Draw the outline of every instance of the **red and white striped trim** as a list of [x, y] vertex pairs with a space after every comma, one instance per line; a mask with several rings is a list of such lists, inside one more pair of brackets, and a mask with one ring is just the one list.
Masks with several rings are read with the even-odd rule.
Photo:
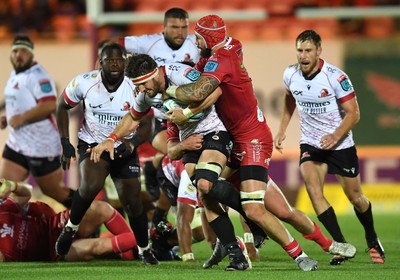
[[141, 84], [147, 82], [147, 81], [152, 79], [157, 76], [159, 69], [158, 71], [158, 67], [156, 67], [153, 71], [147, 74], [134, 78], [131, 79], [134, 84], [136, 85]]

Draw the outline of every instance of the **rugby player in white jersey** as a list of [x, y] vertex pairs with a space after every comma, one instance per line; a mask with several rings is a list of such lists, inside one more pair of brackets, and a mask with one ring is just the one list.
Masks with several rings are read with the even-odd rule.
[[[347, 74], [337, 67], [320, 58], [322, 52], [320, 35], [313, 30], [304, 30], [296, 39], [297, 63], [286, 68], [283, 76], [286, 93], [284, 97], [284, 105], [279, 130], [274, 140], [275, 148], [282, 153], [285, 132], [296, 107], [298, 111], [301, 131], [300, 148], [300, 170], [305, 182], [307, 190], [318, 218], [336, 242], [346, 242], [345, 238], [342, 233], [334, 210], [323, 193], [324, 182], [327, 174], [335, 174], [347, 197], [352, 204], [357, 217], [364, 228], [368, 249], [373, 263], [384, 263], [385, 259], [384, 250], [375, 231], [373, 219], [371, 203], [362, 191], [357, 153], [351, 130], [358, 123], [360, 116], [355, 90]], [[338, 256], [331, 260], [332, 265], [341, 264], [346, 258]]]
[[[181, 62], [185, 62], [194, 64], [198, 62], [200, 58], [199, 51], [195, 44], [195, 36], [192, 34], [188, 34], [189, 26], [189, 16], [187, 11], [178, 7], [174, 7], [167, 10], [164, 15], [163, 28], [163, 32], [138, 36], [128, 36], [120, 38], [118, 42], [125, 47], [128, 53], [137, 54], [147, 54], [155, 60], [158, 66], [168, 63]], [[154, 148], [158, 151], [153, 160], [143, 163], [143, 172], [145, 177], [146, 189], [154, 201], [157, 200], [160, 194], [158, 183], [156, 180], [156, 173], [157, 167], [161, 159], [167, 152], [166, 139], [166, 120], [164, 114], [156, 109], [154, 112], [154, 132], [149, 140]], [[154, 214], [153, 222], [157, 223], [157, 220], [166, 215], [160, 207], [164, 207], [159, 201]]]
[[57, 95], [55, 83], [44, 67], [34, 60], [34, 44], [27, 35], [16, 35], [12, 43], [10, 59], [14, 69], [11, 73], [4, 90], [6, 109], [6, 116], [1, 116], [1, 129], [8, 127], [9, 133], [0, 162], [0, 178], [16, 181], [25, 181], [31, 173], [43, 193], [61, 203], [69, 209], [74, 191], [66, 187], [64, 183], [64, 174], [60, 164], [61, 146], [54, 114], [56, 110], [56, 101]]
[[[125, 74], [132, 79], [133, 83], [139, 88], [140, 92], [137, 96], [130, 112], [122, 120], [112, 133], [118, 137], [122, 137], [129, 134], [134, 123], [144, 116], [151, 107], [161, 107], [167, 96], [166, 90], [169, 86], [185, 84], [196, 81], [201, 73], [187, 65], [179, 63], [173, 63], [158, 67], [154, 60], [149, 55], [137, 55], [128, 59]], [[190, 135], [195, 133], [203, 135], [203, 144], [200, 149], [184, 155], [185, 168], [190, 177], [195, 176], [197, 182], [201, 180], [213, 181], [218, 179], [219, 174], [225, 165], [230, 152], [231, 142], [229, 134], [216, 112], [214, 106], [210, 106], [204, 113], [204, 117], [180, 127], [180, 137], [182, 141]], [[207, 219], [217, 235], [230, 254], [230, 263], [226, 270], [245, 270], [250, 268], [248, 261], [244, 255], [236, 239], [233, 226], [225, 210], [221, 208], [218, 202], [213, 198], [203, 196], [200, 192], [200, 197], [205, 208]], [[92, 150], [92, 159], [97, 162], [104, 150], [109, 152], [111, 158], [115, 157], [111, 140], [106, 140]], [[199, 119], [198, 115], [193, 115], [188, 107], [187, 110], [193, 120]], [[209, 99], [216, 98], [220, 93], [217, 89]]]
[[[83, 102], [84, 118], [81, 128], [78, 134], [78, 142], [79, 164], [81, 180], [79, 188], [73, 198], [69, 220], [59, 237], [56, 244], [56, 251], [58, 255], [66, 255], [70, 248], [72, 240], [78, 230], [81, 220], [97, 194], [103, 188], [106, 177], [110, 174], [116, 187], [119, 198], [129, 219], [130, 225], [136, 237], [140, 257], [144, 264], [159, 264], [158, 260], [154, 256], [150, 249], [146, 214], [143, 208], [141, 197], [141, 188], [139, 179], [140, 171], [138, 156], [135, 149], [130, 145], [125, 143], [133, 134], [128, 135], [125, 139], [118, 140], [112, 132], [121, 119], [131, 108], [135, 101], [133, 92], [135, 87], [129, 78], [125, 77], [124, 72], [126, 52], [122, 46], [116, 43], [110, 43], [103, 47], [100, 58], [100, 69], [78, 75], [69, 83], [58, 100], [57, 113], [57, 121], [62, 142], [63, 152], [62, 160], [68, 169], [71, 158], [75, 158], [75, 149], [69, 141], [69, 110]], [[94, 146], [103, 141], [108, 137], [112, 140], [112, 149], [116, 149], [119, 156], [114, 160], [110, 158], [108, 154], [103, 154], [96, 163], [90, 160], [90, 153]], [[133, 132], [139, 123], [134, 123], [129, 132]]]

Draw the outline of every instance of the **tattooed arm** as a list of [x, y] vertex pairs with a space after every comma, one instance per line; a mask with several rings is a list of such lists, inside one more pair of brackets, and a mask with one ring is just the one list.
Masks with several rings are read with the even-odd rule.
[[211, 94], [219, 85], [219, 81], [217, 79], [207, 76], [201, 76], [196, 82], [188, 84], [173, 88], [172, 90], [168, 89], [167, 92], [169, 95], [177, 99], [186, 104], [189, 104], [193, 102], [198, 102], [203, 100], [207, 98], [207, 96]]

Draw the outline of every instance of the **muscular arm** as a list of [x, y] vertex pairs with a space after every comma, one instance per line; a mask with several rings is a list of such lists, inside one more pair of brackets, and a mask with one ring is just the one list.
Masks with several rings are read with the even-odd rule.
[[126, 136], [135, 131], [135, 130], [139, 125], [139, 120], [137, 117], [133, 116], [131, 112], [128, 112], [118, 124], [115, 129], [114, 128], [113, 134], [117, 134], [118, 138], [122, 138]]
[[199, 134], [192, 134], [187, 138], [180, 142], [178, 141], [168, 141], [167, 145], [168, 151], [168, 157], [173, 160], [177, 160], [181, 158], [183, 155], [185, 151], [197, 150], [201, 148], [203, 140], [203, 136]]
[[336, 146], [339, 141], [348, 134], [351, 129], [358, 123], [360, 119], [360, 115], [358, 103], [356, 97], [355, 97], [341, 104], [341, 108], [345, 111], [345, 116], [340, 124], [332, 134], [325, 135], [320, 139], [321, 148], [326, 150], [331, 149]]
[[60, 138], [61, 137], [69, 138], [69, 114], [68, 109], [69, 111], [72, 107], [65, 102], [63, 95], [58, 96], [57, 104], [56, 117]]
[[[126, 136], [133, 132], [139, 125], [139, 119], [134, 116], [129, 111], [122, 119], [118, 124], [112, 133], [117, 139], [121, 139]], [[100, 143], [91, 150], [91, 155], [90, 159], [95, 162], [99, 162], [101, 155], [104, 151], [109, 152], [111, 160], [115, 159], [114, 158], [114, 145], [115, 139], [108, 138], [101, 143]]]
[[356, 98], [347, 101], [341, 104], [341, 106], [345, 112], [345, 115], [341, 123], [338, 128], [337, 128], [333, 134], [335, 138], [340, 139], [347, 135], [352, 128], [359, 122], [360, 118], [360, 113], [358, 103]]
[[22, 209], [24, 207], [26, 203], [28, 203], [32, 195], [32, 187], [30, 184], [23, 182], [16, 182], [9, 180], [4, 179], [0, 179], [0, 198], [4, 199], [8, 197], [12, 198]]
[[282, 148], [282, 144], [286, 137], [285, 133], [290, 121], [296, 107], [296, 103], [295, 100], [289, 91], [287, 89], [284, 99], [283, 111], [282, 112], [281, 119], [278, 132], [276, 136], [275, 135], [274, 144], [275, 148], [280, 152], [282, 152], [283, 146]]
[[222, 92], [222, 91], [218, 86], [214, 91], [205, 98], [202, 102], [194, 103], [188, 106], [194, 115], [199, 113], [203, 111], [213, 105], [218, 99], [221, 96]]
[[9, 121], [9, 125], [10, 125], [15, 128], [42, 120], [46, 118], [50, 115], [55, 112], [56, 108], [56, 101], [54, 100], [47, 100], [45, 101], [39, 101], [37, 105], [33, 108], [21, 114], [13, 116]]
[[[195, 115], [202, 112], [206, 109], [214, 104], [222, 94], [222, 90], [218, 86], [214, 91], [203, 100], [199, 102], [193, 103], [188, 106], [188, 107], [194, 116]], [[174, 109], [166, 113], [166, 115], [167, 119], [179, 125], [181, 125], [185, 123], [188, 119], [183, 113], [183, 109]]]
[[219, 85], [219, 81], [211, 77], [205, 76], [202, 75], [196, 82], [180, 86], [176, 90], [176, 98], [186, 104], [189, 104], [194, 102], [198, 102], [203, 100], [213, 92]]

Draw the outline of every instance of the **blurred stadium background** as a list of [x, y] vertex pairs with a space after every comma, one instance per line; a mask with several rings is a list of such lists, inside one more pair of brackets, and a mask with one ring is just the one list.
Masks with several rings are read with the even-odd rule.
[[[194, 21], [206, 14], [214, 13], [223, 17], [227, 24], [228, 34], [243, 41], [246, 66], [253, 79], [260, 106], [266, 114], [273, 132], [277, 129], [281, 105], [282, 90], [282, 72], [286, 66], [296, 62], [294, 43], [296, 36], [305, 29], [314, 29], [322, 35], [323, 58], [345, 70], [350, 76], [356, 90], [361, 110], [361, 123], [353, 130], [358, 146], [364, 190], [374, 204], [374, 210], [386, 213], [400, 213], [400, 61], [400, 0], [231, 0], [227, 1], [215, 0], [190, 1], [186, 0], [23, 0], [0, 0], [0, 51], [1, 55], [0, 84], [3, 88], [12, 69], [9, 59], [11, 41], [15, 33], [27, 33], [34, 39], [36, 60], [43, 64], [56, 81], [60, 93], [73, 77], [94, 67], [96, 43], [100, 40], [122, 36], [162, 32], [162, 23], [165, 10], [172, 7], [181, 7], [189, 12], [192, 32]], [[299, 131], [296, 120], [292, 122], [288, 132], [284, 154], [274, 153], [270, 173], [288, 196], [290, 201], [306, 212], [312, 213], [298, 170], [298, 147]], [[329, 177], [326, 191], [340, 213], [352, 212], [350, 205], [334, 182], [334, 178]], [[78, 178], [75, 165], [66, 177], [71, 186], [77, 186]], [[0, 146], [2, 150], [8, 130], [0, 131]], [[78, 130], [77, 123], [71, 127], [71, 136]], [[0, 101], [4, 101], [4, 96], [0, 94]]]

